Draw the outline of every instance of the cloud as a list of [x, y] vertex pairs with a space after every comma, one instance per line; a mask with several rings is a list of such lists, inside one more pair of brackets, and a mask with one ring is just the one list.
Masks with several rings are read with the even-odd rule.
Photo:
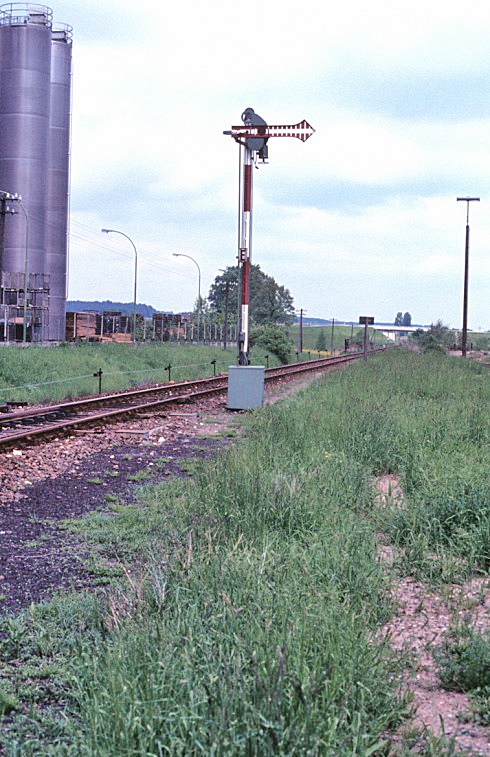
[[239, 122], [244, 107], [251, 106], [270, 123], [295, 123], [306, 118], [317, 131], [305, 144], [293, 139], [269, 140], [270, 164], [254, 172], [253, 257], [266, 273], [274, 276], [311, 315], [348, 317], [371, 311], [382, 320], [392, 320], [399, 309], [424, 319], [459, 324], [465, 215], [455, 196], [466, 193], [481, 196], [481, 208], [472, 208], [470, 313], [476, 325], [490, 325], [486, 292], [489, 272], [485, 244], [489, 234], [490, 118], [487, 92], [490, 9], [437, 0], [401, 6], [382, 0], [367, 4], [356, 0], [333, 7], [314, 0], [304, 6], [277, 0], [235, 6], [216, 1], [168, 4], [151, 0], [139, 9], [127, 0], [54, 0], [54, 19], [74, 25], [74, 45], [70, 297], [131, 300], [132, 250], [99, 234], [103, 225], [121, 229], [137, 241], [141, 270], [138, 299], [165, 310], [190, 309], [195, 298], [196, 278], [193, 264], [172, 258], [172, 251], [186, 252], [200, 261], [205, 292], [221, 267], [234, 264], [237, 244], [238, 146], [222, 132]]

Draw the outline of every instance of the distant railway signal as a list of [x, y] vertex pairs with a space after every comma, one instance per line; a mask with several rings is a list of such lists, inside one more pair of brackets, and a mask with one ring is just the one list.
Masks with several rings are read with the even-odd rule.
[[270, 138], [285, 137], [296, 138], [305, 142], [315, 131], [305, 119], [294, 125], [270, 125], [251, 108], [246, 108], [241, 115], [243, 126], [232, 126], [230, 130], [222, 132], [231, 137], [244, 149], [244, 153], [239, 183], [240, 189], [239, 243], [237, 256], [240, 276], [240, 302], [238, 332], [238, 365], [248, 365], [249, 335], [249, 285], [251, 258], [252, 200], [253, 190], [253, 180], [252, 167], [256, 154], [264, 164], [268, 158], [268, 147], [267, 143]]
[[374, 324], [374, 317], [370, 316], [359, 316], [359, 324], [364, 324], [364, 360], [367, 360], [368, 354], [368, 347], [369, 343], [368, 338], [368, 326]]

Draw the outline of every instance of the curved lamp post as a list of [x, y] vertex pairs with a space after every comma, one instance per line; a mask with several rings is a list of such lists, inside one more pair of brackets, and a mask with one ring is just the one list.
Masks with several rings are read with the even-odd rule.
[[23, 344], [26, 344], [27, 340], [27, 315], [28, 293], [28, 254], [29, 230], [28, 215], [26, 209], [22, 203], [22, 199], [20, 195], [3, 190], [0, 190], [0, 195], [2, 196], [2, 200], [10, 199], [16, 201], [22, 209], [25, 219], [25, 245], [24, 268], [24, 298], [23, 321]]
[[135, 245], [132, 239], [128, 235], [121, 231], [113, 229], [101, 229], [101, 232], [109, 234], [110, 233], [116, 233], [121, 235], [127, 239], [131, 244], [133, 248], [135, 257], [134, 282], [133, 312], [133, 343], [137, 342], [136, 341], [136, 314], [137, 292], [137, 250]]
[[199, 266], [196, 260], [191, 256], [187, 254], [177, 253], [173, 253], [173, 256], [180, 257], [185, 257], [193, 261], [196, 266], [198, 270], [198, 314], [197, 312], [198, 318], [198, 337], [197, 341], [199, 342], [200, 330], [200, 322], [201, 300], [201, 271]]

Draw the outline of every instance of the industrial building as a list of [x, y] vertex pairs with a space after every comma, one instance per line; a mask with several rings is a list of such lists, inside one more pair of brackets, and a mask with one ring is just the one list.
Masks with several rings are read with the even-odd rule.
[[65, 24], [54, 24], [52, 11], [49, 7], [27, 3], [8, 3], [0, 6], [0, 341], [50, 343], [64, 341], [67, 282], [70, 154], [72, 39], [72, 28]]

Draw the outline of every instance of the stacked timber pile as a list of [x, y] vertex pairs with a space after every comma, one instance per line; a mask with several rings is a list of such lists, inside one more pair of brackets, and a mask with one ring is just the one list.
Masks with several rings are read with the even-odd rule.
[[94, 341], [98, 338], [96, 334], [96, 314], [92, 312], [66, 312], [66, 341], [72, 341], [77, 340]]
[[113, 333], [109, 334], [105, 334], [101, 339], [102, 342], [131, 343], [132, 339], [132, 335], [129, 333]]

